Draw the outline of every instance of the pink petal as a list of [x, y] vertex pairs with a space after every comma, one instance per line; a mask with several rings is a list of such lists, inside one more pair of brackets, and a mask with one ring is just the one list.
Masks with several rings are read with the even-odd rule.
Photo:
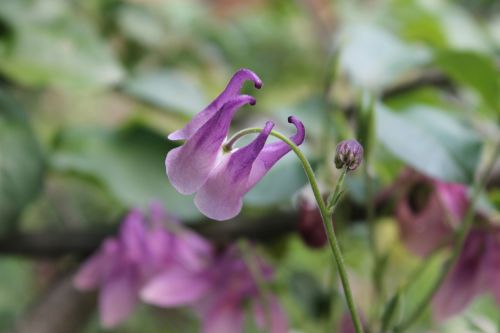
[[240, 69], [235, 73], [222, 93], [209, 105], [205, 109], [199, 113], [183, 128], [170, 134], [168, 137], [171, 140], [183, 140], [188, 139], [195, 133], [227, 102], [238, 95], [245, 81], [248, 80], [253, 81], [256, 88], [260, 89], [262, 85], [262, 82], [258, 76], [253, 72], [247, 69]]
[[482, 259], [484, 255], [484, 244], [485, 236], [484, 231], [473, 231], [468, 235], [461, 254], [457, 262], [448, 275], [433, 299], [433, 303], [434, 315], [437, 320], [444, 320], [451, 316], [464, 310], [471, 300], [482, 290], [481, 281], [481, 277]]
[[119, 247], [117, 241], [114, 239], [108, 239], [103, 243], [98, 252], [90, 257], [80, 268], [73, 279], [73, 283], [76, 288], [82, 291], [96, 289], [100, 284], [104, 276], [106, 276], [110, 266], [116, 259], [116, 254]]
[[195, 273], [179, 268], [172, 268], [152, 279], [141, 291], [141, 298], [144, 302], [160, 306], [169, 307], [180, 306], [190, 304], [200, 299], [208, 290], [210, 286], [210, 282], [208, 278], [205, 274]]
[[[248, 190], [264, 177], [267, 172], [286, 154], [292, 150], [286, 143], [280, 141], [269, 144], [264, 147], [258, 156], [253, 166], [248, 184]], [[300, 120], [294, 116], [290, 116], [287, 121], [296, 127], [296, 134], [289, 139], [297, 145], [301, 145], [305, 138], [305, 130], [304, 126]]]
[[447, 183], [439, 181], [435, 181], [435, 187], [438, 194], [442, 202], [444, 209], [450, 214], [451, 222], [453, 226], [457, 226], [461, 221], [465, 215], [467, 210], [469, 206], [469, 201], [467, 193], [467, 187], [461, 184], [453, 183]]
[[177, 259], [186, 269], [193, 271], [198, 271], [206, 267], [208, 263], [211, 259], [213, 254], [213, 249], [210, 243], [196, 233], [187, 230], [176, 235], [176, 245], [174, 250]]
[[139, 282], [138, 278], [135, 272], [130, 269], [123, 269], [108, 279], [102, 287], [99, 297], [99, 308], [101, 316], [101, 322], [103, 327], [108, 328], [114, 327], [126, 320], [133, 310], [137, 301], [137, 297]]
[[244, 312], [239, 304], [228, 300], [221, 300], [218, 304], [208, 311], [203, 321], [202, 333], [235, 333], [242, 332], [244, 320]]
[[144, 216], [142, 214], [139, 210], [132, 210], [125, 219], [120, 228], [119, 238], [128, 257], [135, 261], [141, 261], [147, 253], [146, 236], [146, 232]]
[[187, 140], [184, 145], [169, 151], [165, 161], [167, 175], [172, 185], [182, 194], [191, 194], [198, 190], [206, 181], [210, 173], [217, 164], [222, 152], [221, 146], [227, 135], [232, 118], [235, 112], [245, 104], [254, 104], [256, 100], [252, 97], [247, 95], [241, 95], [234, 98], [225, 104], [220, 111], [216, 113]]
[[252, 169], [255, 160], [262, 149], [274, 125], [269, 121], [257, 138], [247, 145], [227, 155], [224, 159], [210, 175], [206, 182], [199, 190], [195, 198], [195, 204], [201, 212], [210, 218], [217, 220], [227, 220], [237, 215], [240, 211], [242, 207], [242, 196], [249, 190], [248, 185], [248, 178]]

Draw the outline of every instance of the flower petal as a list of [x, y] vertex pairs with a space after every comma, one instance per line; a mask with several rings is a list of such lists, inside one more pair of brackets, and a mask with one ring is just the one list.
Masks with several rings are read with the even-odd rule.
[[433, 303], [434, 315], [437, 320], [443, 320], [463, 310], [472, 299], [482, 290], [481, 281], [481, 268], [483, 267], [482, 260], [485, 250], [485, 237], [488, 234], [480, 230], [470, 231], [459, 258], [457, 262], [448, 275], [433, 299]]
[[453, 226], [457, 226], [461, 221], [466, 213], [469, 206], [469, 200], [467, 194], [467, 187], [461, 184], [455, 183], [447, 183], [440, 181], [435, 181], [435, 187], [436, 191], [440, 198], [444, 208], [448, 214], [449, 219], [452, 225]]
[[116, 261], [116, 255], [119, 250], [118, 242], [112, 238], [107, 240], [106, 240], [97, 253], [91, 256], [80, 268], [73, 279], [73, 283], [76, 288], [82, 291], [96, 289], [100, 284], [104, 276], [106, 276], [111, 264]]
[[267, 332], [274, 333], [288, 333], [288, 323], [286, 315], [283, 310], [277, 298], [272, 295], [268, 297], [268, 303], [269, 309], [266, 309], [270, 312], [269, 318], [271, 322], [271, 327], [264, 330], [269, 324], [266, 325], [266, 317], [265, 312], [266, 310], [260, 302], [253, 302], [253, 308], [254, 316], [257, 324], [259, 328]]
[[220, 111], [216, 113], [194, 134], [180, 147], [173, 149], [168, 153], [165, 161], [166, 171], [172, 185], [182, 194], [190, 194], [195, 192], [204, 184], [213, 168], [216, 166], [218, 158], [222, 154], [221, 146], [227, 135], [232, 118], [234, 114], [239, 108], [245, 104], [254, 104], [256, 100], [252, 97], [247, 95], [241, 95], [234, 98], [225, 104]]
[[176, 239], [175, 250], [174, 250], [176, 258], [186, 269], [193, 271], [198, 271], [206, 267], [207, 264], [212, 257], [213, 251], [211, 244], [199, 235], [193, 232], [185, 230], [178, 233]]
[[272, 122], [267, 122], [261, 133], [249, 144], [225, 156], [223, 160], [210, 175], [206, 182], [199, 190], [195, 198], [195, 204], [201, 212], [210, 218], [217, 220], [226, 220], [235, 216], [240, 212], [242, 205], [242, 197], [248, 190], [248, 181], [254, 162], [263, 148], [268, 137], [274, 125]]
[[244, 315], [244, 311], [238, 303], [230, 300], [222, 299], [214, 305], [204, 316], [202, 332], [205, 333], [235, 333], [242, 332], [243, 328]]
[[[280, 141], [266, 145], [261, 151], [254, 164], [250, 177], [247, 190], [251, 189], [274, 165], [278, 161], [292, 149], [285, 143]], [[301, 145], [305, 138], [305, 129], [303, 123], [299, 119], [294, 116], [290, 116], [287, 121], [296, 126], [296, 134], [289, 139], [297, 145]]]
[[210, 289], [210, 280], [206, 274], [194, 273], [188, 271], [181, 268], [172, 268], [152, 279], [141, 291], [141, 298], [144, 302], [160, 306], [169, 307], [186, 305], [197, 301]]
[[105, 283], [102, 287], [99, 297], [99, 307], [102, 326], [106, 328], [111, 328], [116, 326], [125, 320], [131, 313], [137, 301], [137, 297], [139, 285], [139, 279], [135, 271], [130, 266], [117, 271], [105, 281]]
[[481, 269], [481, 278], [480, 282], [484, 291], [491, 292], [498, 305], [500, 305], [500, 234], [500, 226], [493, 226], [488, 234], [485, 246], [485, 252], [483, 260], [483, 266]]
[[135, 261], [139, 261], [143, 259], [147, 253], [146, 235], [146, 231], [144, 217], [140, 211], [134, 208], [126, 217], [120, 228], [119, 239], [123, 246], [126, 253], [129, 258]]
[[249, 80], [254, 82], [254, 86], [258, 89], [262, 87], [262, 82], [258, 76], [253, 72], [247, 69], [240, 69], [235, 73], [222, 93], [202, 111], [199, 113], [183, 128], [170, 134], [168, 137], [171, 140], [182, 140], [189, 139], [199, 129], [227, 102], [238, 95], [245, 81]]

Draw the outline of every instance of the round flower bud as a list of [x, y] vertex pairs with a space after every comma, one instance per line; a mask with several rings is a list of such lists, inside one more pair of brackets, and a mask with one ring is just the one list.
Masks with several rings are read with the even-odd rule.
[[363, 159], [363, 153], [364, 153], [362, 145], [357, 141], [353, 139], [345, 140], [339, 143], [336, 149], [335, 164], [338, 169], [342, 169], [345, 165], [351, 171], [356, 169], [361, 163]]

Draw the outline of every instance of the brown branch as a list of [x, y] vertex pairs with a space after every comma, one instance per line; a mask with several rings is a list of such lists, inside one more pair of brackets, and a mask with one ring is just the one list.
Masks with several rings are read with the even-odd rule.
[[[387, 100], [402, 95], [411, 91], [426, 87], [432, 87], [439, 88], [445, 91], [453, 92], [454, 90], [453, 82], [442, 73], [435, 71], [427, 71], [429, 72], [424, 72], [419, 76], [411, 80], [403, 82], [391, 87], [389, 87], [382, 92], [380, 96], [382, 100]], [[358, 107], [354, 102], [343, 107], [343, 111], [350, 117], [354, 115]]]
[[[100, 244], [104, 238], [111, 235], [115, 232], [114, 228], [105, 230], [69, 230], [53, 232], [42, 232], [26, 234], [14, 234], [0, 238], [0, 255], [14, 255], [43, 258], [50, 258], [68, 254], [87, 255], [94, 251]], [[225, 244], [242, 237], [267, 242], [294, 231], [297, 220], [296, 214], [279, 212], [254, 218], [238, 218], [234, 220], [218, 222], [210, 221], [201, 221], [188, 226], [217, 244]]]

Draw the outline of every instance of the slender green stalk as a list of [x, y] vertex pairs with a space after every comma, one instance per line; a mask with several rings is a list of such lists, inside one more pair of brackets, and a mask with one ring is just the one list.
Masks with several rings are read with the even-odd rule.
[[[345, 265], [343, 257], [334, 231], [330, 212], [329, 212], [321, 195], [315, 176], [314, 172], [309, 162], [298, 146], [281, 133], [275, 131], [271, 131], [270, 135], [274, 136], [287, 144], [298, 157], [303, 167], [315, 197], [327, 234], [330, 247], [336, 262], [343, 287], [347, 304], [350, 311], [356, 333], [363, 333], [362, 325], [354, 303]], [[230, 149], [237, 139], [245, 135], [253, 133], [259, 133], [263, 130], [260, 128], [248, 128], [236, 133], [228, 142], [223, 149]]]
[[471, 200], [463, 222], [461, 228], [457, 231], [455, 239], [456, 239], [452, 254], [449, 260], [446, 262], [440, 275], [435, 282], [429, 292], [428, 292], [420, 303], [408, 317], [408, 318], [395, 328], [395, 333], [401, 333], [410, 327], [423, 313], [432, 299], [434, 295], [440, 287], [451, 269], [456, 263], [459, 257], [466, 239], [466, 237], [472, 226], [474, 219], [474, 215], [476, 203], [496, 160], [500, 153], [500, 143], [497, 143], [492, 158], [485, 169], [485, 171], [482, 176], [474, 184], [473, 192]]
[[243, 257], [246, 264], [247, 264], [251, 274], [256, 283], [259, 293], [259, 297], [262, 303], [264, 315], [264, 331], [270, 331], [272, 326], [271, 314], [269, 301], [270, 299], [270, 294], [265, 280], [262, 274], [262, 272], [254, 255], [252, 255], [250, 246], [247, 240], [241, 240], [238, 244]]

